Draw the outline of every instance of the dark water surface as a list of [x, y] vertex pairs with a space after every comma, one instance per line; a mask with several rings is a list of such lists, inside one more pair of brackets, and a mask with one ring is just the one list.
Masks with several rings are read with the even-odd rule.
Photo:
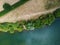
[[50, 26], [44, 26], [46, 27], [39, 29], [34, 30], [36, 31], [26, 31], [19, 33], [17, 32], [13, 34], [5, 33], [0, 32], [0, 45], [60, 45], [60, 18], [58, 19], [56, 19], [54, 23]]

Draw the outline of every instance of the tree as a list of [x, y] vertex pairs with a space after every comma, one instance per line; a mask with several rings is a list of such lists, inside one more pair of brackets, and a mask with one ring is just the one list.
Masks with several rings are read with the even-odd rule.
[[55, 12], [54, 10], [54, 13], [53, 13], [55, 17], [60, 17], [60, 8], [58, 8], [58, 10], [57, 8]]
[[7, 3], [6, 2], [3, 6], [4, 9], [7, 10], [11, 10], [12, 9], [11, 5], [10, 5]]

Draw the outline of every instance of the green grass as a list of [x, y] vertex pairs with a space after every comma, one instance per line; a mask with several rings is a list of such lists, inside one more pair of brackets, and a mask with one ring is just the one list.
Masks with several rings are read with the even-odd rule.
[[8, 4], [6, 2], [3, 6], [4, 10], [0, 12], [0, 16], [3, 16], [7, 13], [15, 9], [28, 1], [30, 0], [22, 0], [18, 2], [11, 6]]

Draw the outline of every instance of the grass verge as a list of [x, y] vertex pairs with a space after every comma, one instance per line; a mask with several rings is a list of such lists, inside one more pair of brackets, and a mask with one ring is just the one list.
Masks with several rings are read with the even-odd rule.
[[13, 10], [20, 6], [30, 0], [22, 0], [18, 2], [11, 6], [9, 4], [5, 3], [3, 6], [4, 10], [0, 12], [0, 17]]

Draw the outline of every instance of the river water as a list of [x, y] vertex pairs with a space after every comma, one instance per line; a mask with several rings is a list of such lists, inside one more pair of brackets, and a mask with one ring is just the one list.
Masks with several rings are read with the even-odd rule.
[[0, 32], [0, 45], [60, 45], [60, 18], [59, 18], [54, 21], [56, 22], [52, 22], [54, 23], [50, 26], [46, 26], [42, 28], [38, 29], [35, 29], [35, 31], [25, 31], [18, 33], [20, 32], [16, 32], [13, 34]]

